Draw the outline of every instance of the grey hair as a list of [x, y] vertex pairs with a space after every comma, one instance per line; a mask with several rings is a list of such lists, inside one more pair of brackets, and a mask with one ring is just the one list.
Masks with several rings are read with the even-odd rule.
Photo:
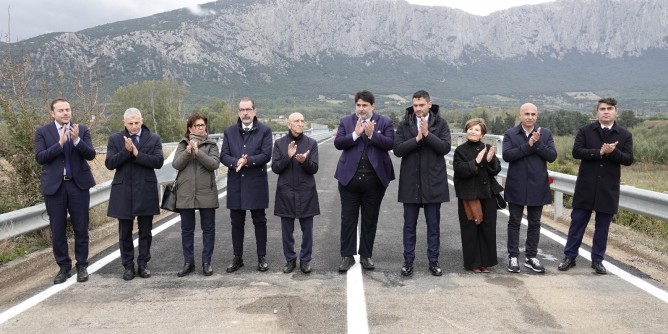
[[124, 119], [130, 116], [139, 116], [141, 119], [141, 112], [139, 109], [135, 108], [128, 108], [124, 113]]

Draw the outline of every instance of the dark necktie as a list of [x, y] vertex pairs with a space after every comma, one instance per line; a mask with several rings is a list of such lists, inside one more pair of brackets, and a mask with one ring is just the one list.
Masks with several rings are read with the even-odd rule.
[[139, 139], [138, 135], [131, 135], [131, 137], [136, 148], [139, 144]]
[[610, 133], [611, 130], [609, 128], [605, 127], [602, 129], [603, 133], [603, 138], [607, 138]]
[[68, 178], [72, 178], [71, 166], [70, 162], [72, 147], [72, 143], [68, 132], [67, 135], [67, 140], [63, 147], [65, 159], [65, 174]]
[[[365, 144], [365, 146], [368, 145], [369, 138], [368, 137], [366, 134], [366, 133], [365, 129], [362, 134], [362, 138]], [[363, 120], [362, 123], [363, 126], [367, 125], [366, 124], [366, 120]]]

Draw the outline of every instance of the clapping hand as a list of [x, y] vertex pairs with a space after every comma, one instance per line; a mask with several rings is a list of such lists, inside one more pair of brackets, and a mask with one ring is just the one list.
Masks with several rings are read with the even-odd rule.
[[309, 150], [302, 154], [296, 154], [295, 157], [299, 163], [304, 163], [308, 157], [310, 152], [310, 150]]
[[289, 143], [288, 148], [288, 154], [289, 158], [291, 158], [295, 155], [297, 150], [297, 146], [295, 142], [296, 141], [293, 141]]
[[238, 172], [240, 171], [242, 167], [246, 165], [248, 161], [247, 154], [243, 154], [239, 160], [237, 161], [236, 172]]
[[532, 146], [537, 142], [540, 140], [540, 128], [541, 130], [540, 126], [537, 130], [532, 133], [529, 139], [529, 145]]
[[495, 154], [495, 150], [494, 146], [490, 146], [488, 151], [487, 154], [486, 158], [487, 162], [490, 162], [493, 158]]
[[190, 147], [190, 151], [187, 153], [191, 153], [191, 152], [195, 155], [197, 155], [198, 151], [198, 145], [197, 141], [193, 140], [190, 140], [188, 147]]
[[615, 143], [604, 143], [602, 146], [600, 150], [600, 154], [601, 156], [606, 155], [612, 153], [616, 148], [617, 143], [618, 145], [618, 141], [613, 142]]

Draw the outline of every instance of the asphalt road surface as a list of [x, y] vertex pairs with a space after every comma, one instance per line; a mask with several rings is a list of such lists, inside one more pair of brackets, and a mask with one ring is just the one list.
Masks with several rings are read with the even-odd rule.
[[[134, 332], [249, 333], [348, 333], [518, 332], [569, 333], [575, 332], [666, 333], [668, 308], [667, 287], [647, 279], [632, 267], [609, 258], [609, 275], [595, 275], [587, 257], [578, 257], [576, 267], [567, 272], [559, 272], [556, 268], [562, 256], [563, 245], [542, 234], [538, 257], [548, 270], [547, 274], [536, 274], [524, 267], [518, 275], [506, 271], [506, 215], [500, 211], [497, 228], [497, 245], [499, 264], [488, 275], [465, 272], [462, 263], [461, 246], [454, 189], [449, 189], [453, 201], [442, 206], [440, 263], [445, 273], [440, 277], [431, 276], [427, 269], [425, 223], [420, 217], [414, 275], [407, 278], [399, 275], [402, 262], [402, 206], [397, 201], [397, 182], [393, 181], [387, 191], [382, 207], [374, 252], [376, 270], [363, 272], [358, 264], [346, 274], [338, 274], [339, 254], [340, 203], [334, 171], [339, 155], [331, 140], [320, 145], [320, 169], [317, 175], [321, 213], [314, 221], [313, 273], [306, 275], [297, 270], [289, 275], [281, 272], [285, 261], [282, 254], [280, 220], [273, 215], [273, 206], [268, 209], [268, 272], [257, 272], [253, 227], [248, 214], [247, 220], [244, 257], [245, 267], [230, 275], [224, 270], [233, 256], [228, 211], [225, 207], [225, 191], [221, 192], [221, 207], [217, 212], [216, 246], [212, 262], [215, 274], [208, 277], [202, 275], [200, 262], [195, 273], [183, 278], [175, 276], [183, 263], [178, 215], [173, 215], [155, 224], [150, 267], [152, 278], [124, 281], [116, 244], [90, 260], [90, 281], [76, 284], [74, 276], [64, 284], [46, 287], [25, 297], [25, 301], [8, 309], [5, 304], [0, 315], [0, 333], [50, 333], [67, 331], [102, 333]], [[270, 198], [273, 204], [276, 175], [270, 172]], [[201, 250], [201, 235], [196, 234], [196, 261]], [[295, 237], [298, 245], [302, 235], [296, 227]], [[395, 159], [395, 169], [398, 178], [399, 159]], [[521, 244], [524, 238], [526, 226], [522, 226]], [[564, 237], [555, 231], [557, 239]]]

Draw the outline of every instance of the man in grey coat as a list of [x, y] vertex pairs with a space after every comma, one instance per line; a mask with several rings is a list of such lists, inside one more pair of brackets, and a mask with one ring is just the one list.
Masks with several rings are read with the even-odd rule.
[[398, 200], [403, 203], [404, 209], [403, 243], [404, 247], [404, 264], [401, 270], [401, 275], [408, 276], [412, 275], [415, 253], [417, 220], [421, 206], [423, 208], [427, 226], [427, 234], [429, 269], [433, 276], [442, 276], [442, 271], [438, 262], [440, 243], [440, 213], [441, 203], [449, 201], [449, 194], [447, 176], [447, 170], [444, 156], [451, 150], [451, 140], [450, 131], [447, 121], [438, 114], [439, 106], [432, 103], [428, 92], [421, 90], [413, 94], [412, 107], [407, 108], [404, 121], [399, 124], [395, 135], [393, 151], [396, 156], [401, 158], [401, 165], [399, 183]]
[[152, 276], [146, 265], [151, 260], [150, 249], [152, 238], [151, 230], [154, 215], [160, 214], [158, 191], [158, 184], [155, 169], [161, 168], [164, 162], [161, 139], [157, 134], [151, 133], [149, 129], [143, 125], [143, 119], [139, 110], [135, 108], [128, 108], [124, 114], [124, 120], [125, 130], [111, 135], [108, 141], [105, 165], [109, 170], [115, 170], [108, 207], [107, 215], [119, 219], [119, 244], [122, 262], [125, 269], [123, 276], [124, 280], [131, 280], [135, 277], [134, 256], [134, 247], [132, 237], [133, 223], [136, 216], [138, 223], [139, 239], [137, 263], [138, 267], [138, 275], [144, 279]]
[[525, 248], [525, 259], [524, 266], [538, 273], [544, 273], [545, 269], [540, 263], [537, 257], [537, 253], [540, 234], [542, 210], [544, 205], [551, 203], [551, 197], [548, 177], [547, 162], [554, 162], [558, 156], [550, 129], [537, 126], [538, 111], [536, 105], [529, 103], [525, 103], [520, 107], [519, 114], [520, 124], [506, 131], [503, 140], [503, 159], [509, 163], [504, 194], [509, 210], [507, 245], [509, 255], [507, 271], [515, 273], [520, 273], [519, 259], [519, 243], [520, 225], [525, 205], [527, 209], [528, 227]]
[[314, 216], [320, 214], [318, 197], [314, 175], [318, 172], [318, 146], [316, 141], [303, 134], [305, 123], [303, 115], [299, 113], [292, 113], [288, 118], [289, 133], [275, 142], [272, 154], [272, 171], [279, 175], [276, 190], [274, 210], [274, 214], [281, 217], [283, 251], [286, 259], [286, 264], [283, 269], [283, 273], [291, 273], [296, 267], [296, 254], [294, 248], [294, 219], [299, 218], [302, 235], [302, 239], [300, 255], [300, 268], [303, 273], [311, 273], [310, 263], [312, 258], [313, 226]]

